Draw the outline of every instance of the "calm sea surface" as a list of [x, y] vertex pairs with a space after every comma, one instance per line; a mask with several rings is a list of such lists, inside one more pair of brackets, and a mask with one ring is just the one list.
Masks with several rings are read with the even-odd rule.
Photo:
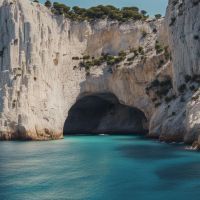
[[183, 145], [166, 144], [144, 139], [137, 136], [71, 136], [59, 141], [39, 142], [0, 142], [0, 200], [177, 200], [200, 199], [200, 153], [185, 151]]

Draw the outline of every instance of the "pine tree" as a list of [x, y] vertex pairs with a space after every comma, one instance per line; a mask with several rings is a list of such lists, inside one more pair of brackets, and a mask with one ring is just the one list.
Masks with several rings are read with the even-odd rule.
[[156, 14], [155, 17], [157, 19], [159, 19], [163, 16], [160, 14]]
[[47, 0], [44, 5], [48, 8], [51, 8], [52, 4], [50, 0]]

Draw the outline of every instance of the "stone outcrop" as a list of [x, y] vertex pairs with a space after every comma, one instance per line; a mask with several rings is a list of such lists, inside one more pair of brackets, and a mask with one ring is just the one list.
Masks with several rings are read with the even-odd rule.
[[[75, 103], [83, 98], [94, 94], [109, 93], [113, 94], [121, 104], [139, 109], [145, 114], [150, 136], [169, 141], [185, 141], [191, 143], [199, 138], [199, 117], [198, 111], [199, 97], [198, 93], [199, 83], [199, 70], [199, 21], [199, 11], [200, 5], [198, 0], [189, 0], [181, 1], [169, 0], [166, 17], [158, 20], [132, 21], [121, 23], [115, 21], [103, 20], [92, 22], [73, 22], [61, 16], [55, 16], [43, 5], [25, 0], [5, 0], [0, 2], [0, 135], [0, 139], [27, 139], [42, 140], [62, 138], [64, 123], [68, 116], [68, 112]], [[87, 70], [79, 65], [83, 56], [88, 55], [95, 58], [99, 58], [103, 52], [117, 56], [121, 50], [126, 51], [126, 58], [118, 64], [111, 65], [104, 63], [99, 66], [94, 66]], [[137, 48], [139, 54], [134, 53]]]
[[200, 0], [169, 0], [169, 4], [167, 9], [166, 18], [166, 24], [168, 29], [169, 37], [169, 44], [171, 48], [173, 59], [173, 73], [174, 79], [173, 79], [175, 87], [178, 88], [181, 84], [185, 83], [185, 76], [188, 75], [192, 76], [200, 74], [200, 59], [198, 59], [200, 54], [200, 37], [199, 22], [200, 14], [199, 10], [200, 6]]
[[194, 145], [198, 144], [200, 136], [199, 105], [199, 88], [200, 78], [199, 73], [200, 65], [200, 61], [199, 57], [200, 53], [200, 38], [199, 21], [200, 15], [199, 11], [200, 7], [200, 0], [186, 0], [180, 1], [174, 0], [170, 0], [168, 6], [165, 20], [166, 26], [165, 26], [168, 33], [169, 43], [172, 59], [173, 89], [176, 94], [176, 98], [167, 105], [163, 104], [156, 111], [151, 119], [151, 134], [159, 135], [161, 139], [166, 140], [184, 141], [187, 143], [191, 143], [195, 140]]

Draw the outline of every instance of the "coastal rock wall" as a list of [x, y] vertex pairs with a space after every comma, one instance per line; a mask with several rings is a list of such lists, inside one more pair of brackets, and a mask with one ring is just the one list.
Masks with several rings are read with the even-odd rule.
[[[1, 137], [7, 139], [52, 139], [61, 138], [63, 126], [59, 121], [64, 122], [68, 110], [74, 102], [79, 92], [79, 81], [85, 77], [84, 73], [73, 71], [72, 64], [71, 57], [78, 54], [85, 50], [86, 42], [81, 40], [81, 26], [72, 25], [61, 17], [55, 18], [45, 7], [38, 4], [34, 4], [26, 0], [18, 1], [4, 1], [3, 5], [0, 9], [0, 49], [1, 55], [0, 60], [1, 100]], [[69, 31], [71, 31], [71, 35], [69, 37]]]
[[168, 34], [168, 43], [171, 51], [172, 67], [173, 88], [175, 96], [172, 101], [163, 103], [159, 107], [154, 113], [151, 119], [150, 126], [150, 135], [158, 135], [162, 140], [177, 141], [185, 141], [186, 143], [190, 143], [194, 142], [196, 148], [197, 141], [198, 141], [200, 137], [199, 104], [200, 70], [200, 61], [199, 57], [200, 53], [200, 25], [199, 21], [200, 15], [200, 0], [169, 0], [169, 2], [165, 19], [165, 29]]
[[[157, 72], [155, 63], [159, 63], [160, 57], [155, 55], [154, 42], [160, 35], [153, 33], [153, 29], [159, 29], [163, 20], [158, 21], [142, 22], [129, 22], [121, 24], [114, 22], [105, 20], [92, 23], [86, 22], [72, 22], [66, 19], [62, 16], [55, 16], [43, 5], [25, 0], [4, 0], [0, 9], [0, 79], [0, 99], [1, 103], [0, 110], [1, 114], [0, 119], [0, 138], [5, 139], [56, 139], [62, 137], [64, 123], [68, 115], [68, 111], [78, 98], [86, 94], [107, 92], [111, 92], [118, 98], [120, 102], [127, 105], [134, 106], [142, 110], [149, 119], [154, 108], [152, 103], [149, 98], [145, 93], [145, 88], [148, 82], [151, 81]], [[80, 61], [71, 59], [74, 57], [81, 57], [86, 54], [97, 57], [103, 53], [109, 53], [115, 55], [121, 50], [126, 50], [130, 48], [137, 48], [142, 45], [149, 54], [143, 66], [141, 59], [136, 60], [130, 67], [121, 67], [120, 70], [113, 68], [111, 74], [109, 66], [105, 65], [91, 69], [91, 74], [88, 78], [84, 69], [76, 67]], [[144, 31], [149, 35], [145, 39], [142, 35]]]
[[[93, 94], [110, 93], [114, 95], [121, 104], [138, 109], [143, 112], [146, 118], [150, 136], [169, 141], [185, 141], [190, 143], [197, 140], [199, 136], [198, 91], [200, 78], [199, 73], [199, 20], [198, 22], [200, 4], [198, 0], [191, 0], [180, 1], [170, 0], [165, 19], [140, 21], [130, 21], [122, 23], [114, 21], [104, 20], [89, 22], [79, 22], [71, 21], [61, 16], [54, 15], [43, 5], [25, 0], [2, 0], [0, 4], [0, 139], [25, 139], [42, 140], [62, 138], [64, 123], [68, 116], [68, 112], [75, 103], [85, 97]], [[122, 50], [126, 52], [126, 58], [118, 64], [111, 65], [105, 62], [99, 66], [93, 66], [88, 69], [80, 66], [84, 55], [88, 55], [93, 59], [99, 58], [103, 54], [108, 53], [116, 57]], [[103, 121], [99, 123], [104, 127]], [[134, 50], [139, 52], [137, 56]]]
[[192, 76], [200, 74], [200, 58], [199, 60], [200, 52], [200, 22], [199, 24], [200, 14], [199, 10], [200, 8], [200, 0], [179, 0], [181, 1], [173, 0], [169, 0], [169, 4], [167, 9], [166, 18], [166, 22], [168, 30], [169, 38], [169, 43], [172, 53], [173, 63], [173, 67], [174, 83], [177, 89], [180, 85], [185, 83], [185, 76], [188, 75]]

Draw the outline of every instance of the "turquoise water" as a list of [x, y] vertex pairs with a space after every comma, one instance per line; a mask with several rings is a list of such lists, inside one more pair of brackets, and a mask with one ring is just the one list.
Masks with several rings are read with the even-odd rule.
[[183, 200], [200, 198], [200, 153], [185, 151], [182, 145], [162, 144], [158, 142], [144, 139], [137, 136], [74, 136], [59, 141], [39, 142], [0, 142], [0, 199], [3, 200], [170, 200], [175, 200], [179, 199]]

